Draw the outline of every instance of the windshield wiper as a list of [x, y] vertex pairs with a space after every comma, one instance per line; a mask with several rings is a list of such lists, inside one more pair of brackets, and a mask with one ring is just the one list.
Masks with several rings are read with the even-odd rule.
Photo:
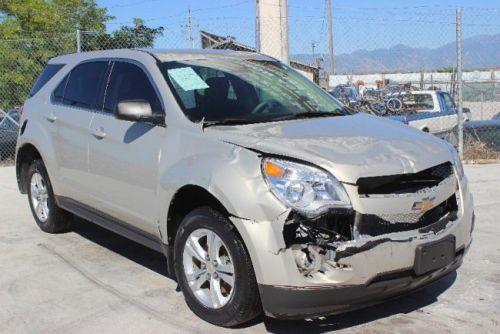
[[303, 112], [295, 114], [291, 114], [279, 117], [264, 119], [235, 118], [229, 118], [221, 120], [206, 121], [204, 120], [200, 121], [203, 129], [213, 126], [236, 125], [242, 125], [260, 123], [280, 121], [287, 120], [302, 119], [309, 118], [326, 117], [343, 116], [342, 112], [341, 114], [334, 111], [330, 112], [325, 112], [322, 111], [318, 112]]
[[334, 112], [326, 112], [321, 111], [317, 112], [303, 112], [295, 114], [291, 114], [281, 117], [274, 119], [277, 120], [287, 120], [300, 119], [311, 118], [324, 117], [328, 117], [343, 116], [343, 114]]
[[214, 126], [225, 125], [241, 125], [253, 123], [257, 123], [256, 122], [255, 120], [240, 118], [228, 118], [228, 119], [209, 121], [202, 121], [202, 128], [204, 129], [208, 127]]

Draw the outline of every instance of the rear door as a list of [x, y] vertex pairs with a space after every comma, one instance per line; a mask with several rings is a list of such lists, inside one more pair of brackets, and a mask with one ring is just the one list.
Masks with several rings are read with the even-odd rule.
[[89, 166], [92, 177], [91, 183], [96, 186], [92, 187], [93, 207], [121, 221], [126, 222], [150, 234], [157, 235], [158, 231], [155, 219], [157, 215], [156, 206], [158, 183], [158, 165], [161, 154], [160, 149], [166, 133], [166, 128], [148, 123], [119, 120], [113, 116], [118, 102], [126, 100], [145, 100], [149, 102], [154, 112], [164, 114], [164, 110], [157, 90], [147, 71], [141, 64], [129, 61], [115, 61], [112, 65], [111, 73], [107, 86], [102, 111], [95, 114], [90, 127]]
[[55, 125], [55, 138], [54, 143], [58, 167], [59, 195], [68, 197], [84, 203], [89, 203], [88, 193], [93, 186], [89, 181], [88, 164], [89, 128], [94, 113], [97, 109], [99, 97], [108, 69], [109, 61], [90, 61], [78, 65], [61, 81], [53, 93], [51, 107], [45, 116], [46, 120]]

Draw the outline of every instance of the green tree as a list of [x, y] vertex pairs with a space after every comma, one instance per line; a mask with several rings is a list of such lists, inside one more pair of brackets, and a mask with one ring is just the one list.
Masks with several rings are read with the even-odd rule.
[[4, 38], [22, 37], [30, 37], [34, 33], [72, 33], [77, 29], [85, 30], [104, 31], [106, 21], [115, 18], [107, 14], [107, 9], [98, 7], [95, 0], [2, 0], [0, 3], [0, 14], [2, 18], [0, 24], [0, 36]]
[[100, 32], [87, 34], [87, 33], [84, 34], [82, 47], [84, 51], [123, 48], [149, 48], [153, 47], [155, 39], [163, 35], [164, 28], [162, 27], [152, 28], [145, 26], [144, 21], [138, 18], [134, 18], [134, 26], [123, 26], [119, 29], [114, 31], [110, 34]]
[[74, 52], [76, 47], [76, 29], [105, 31], [105, 23], [114, 17], [108, 15], [106, 9], [98, 7], [94, 0], [0, 0], [0, 108], [7, 109], [22, 103], [26, 97], [32, 85], [45, 65], [48, 59], [57, 55]]
[[135, 19], [132, 27], [125, 26], [111, 33], [106, 33], [106, 22], [115, 18], [108, 14], [107, 10], [98, 6], [95, 0], [0, 0], [0, 108], [5, 110], [21, 104], [28, 94], [31, 87], [45, 65], [48, 59], [61, 54], [74, 53], [76, 49], [76, 29], [81, 30], [84, 50], [96, 50], [116, 48], [137, 48], [152, 47], [155, 39], [163, 33], [164, 27], [152, 28], [147, 27], [141, 19]]

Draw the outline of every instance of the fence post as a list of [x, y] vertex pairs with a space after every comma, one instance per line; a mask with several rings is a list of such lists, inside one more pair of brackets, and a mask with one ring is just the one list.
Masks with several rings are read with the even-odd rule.
[[76, 32], [77, 51], [79, 54], [81, 51], [81, 31], [78, 29]]
[[456, 13], [456, 41], [457, 63], [457, 85], [458, 111], [457, 115], [458, 125], [458, 152], [461, 159], [463, 159], [463, 148], [464, 144], [463, 139], [463, 92], [462, 69], [462, 17], [461, 8], [457, 6]]
[[481, 115], [481, 120], [484, 120], [483, 107], [485, 101], [484, 96], [484, 91], [481, 91], [481, 109], [480, 107]]

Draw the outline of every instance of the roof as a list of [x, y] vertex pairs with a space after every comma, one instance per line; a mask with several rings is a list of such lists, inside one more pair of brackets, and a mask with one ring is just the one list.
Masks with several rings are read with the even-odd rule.
[[222, 57], [226, 58], [253, 59], [271, 60], [274, 58], [254, 52], [249, 52], [230, 50], [206, 49], [113, 49], [109, 50], [91, 51], [64, 55], [52, 58], [50, 62], [53, 63], [61, 62], [65, 63], [77, 61], [83, 61], [89, 59], [98, 58], [119, 57], [135, 59], [143, 57], [150, 57], [151, 55], [163, 61], [196, 59], [209, 58], [218, 58]]
[[148, 52], [163, 61], [174, 60], [203, 59], [201, 58], [227, 58], [248, 59], [269, 60], [273, 60], [273, 58], [265, 55], [253, 52], [240, 51], [229, 49], [143, 49], [142, 51]]

